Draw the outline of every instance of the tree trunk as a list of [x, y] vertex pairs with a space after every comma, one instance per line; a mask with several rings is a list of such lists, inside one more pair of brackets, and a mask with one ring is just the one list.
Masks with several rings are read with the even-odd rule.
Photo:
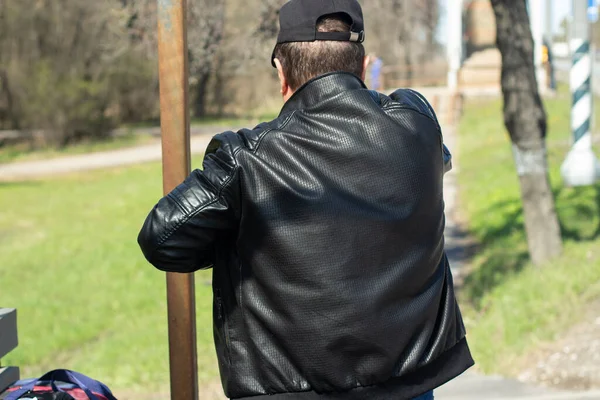
[[502, 72], [501, 83], [504, 100], [504, 121], [513, 145], [513, 153], [519, 178], [529, 252], [532, 262], [537, 265], [561, 253], [562, 249], [561, 233], [555, 208], [553, 195], [549, 181], [545, 142], [546, 130], [546, 114], [538, 90], [534, 61], [534, 46], [526, 4], [526, 0], [491, 0], [497, 22], [497, 44], [502, 56]]
[[196, 94], [194, 102], [194, 116], [200, 118], [206, 116], [206, 101], [208, 90], [208, 83], [210, 79], [210, 71], [203, 71], [203, 73], [198, 75], [198, 80], [196, 86]]
[[208, 84], [214, 73], [214, 68], [217, 54], [224, 35], [225, 11], [225, 0], [204, 0], [191, 2], [188, 11], [188, 23], [191, 28], [188, 32], [188, 46], [190, 50], [190, 76], [196, 81], [195, 85], [194, 114], [195, 117], [202, 117], [206, 116], [207, 108], [207, 96], [209, 92]]
[[9, 80], [8, 75], [5, 70], [0, 69], [0, 96], [4, 93], [4, 99], [6, 103], [5, 115], [0, 114], [0, 127], [3, 127], [3, 119], [9, 122], [8, 129], [20, 129], [20, 121], [18, 117], [15, 112], [14, 102]]
[[408, 87], [412, 86], [414, 74], [413, 68], [415, 68], [413, 62], [413, 48], [412, 44], [413, 38], [413, 16], [411, 10], [411, 6], [406, 0], [403, 4], [403, 13], [404, 19], [403, 23], [404, 27], [404, 31], [400, 41], [403, 41], [404, 53], [404, 60], [406, 71], [406, 75], [405, 77], [406, 81], [404, 85]]
[[425, 62], [431, 60], [436, 50], [436, 31], [439, 24], [439, 2], [436, 0], [425, 0], [422, 2], [423, 6], [422, 13], [424, 14], [423, 23], [426, 33], [426, 51], [423, 52], [421, 56], [421, 62]]
[[217, 117], [222, 118], [224, 114], [224, 110], [227, 103], [227, 99], [225, 86], [224, 65], [224, 58], [222, 55], [218, 55], [216, 63], [217, 67], [215, 74], [215, 88], [214, 86], [215, 94], [215, 104], [217, 107]]

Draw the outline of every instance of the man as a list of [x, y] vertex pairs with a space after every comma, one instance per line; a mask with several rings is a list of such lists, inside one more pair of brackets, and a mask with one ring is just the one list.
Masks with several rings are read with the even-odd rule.
[[206, 152], [203, 171], [195, 170], [182, 184], [158, 203], [146, 220], [138, 239], [146, 258], [159, 270], [186, 273], [213, 266], [214, 334], [222, 381], [226, 395], [235, 399], [393, 399], [432, 398], [432, 390], [466, 370], [472, 363], [453, 289], [451, 273], [443, 247], [444, 213], [442, 183], [446, 160], [439, 123], [427, 101], [416, 92], [401, 89], [389, 97], [367, 89], [363, 83], [366, 65], [362, 9], [356, 0], [290, 0], [280, 11], [280, 32], [272, 57], [285, 103], [278, 118], [253, 129], [215, 135]]
[[552, 46], [550, 45], [548, 40], [544, 37], [543, 41], [542, 52], [543, 63], [547, 69], [547, 75], [549, 79], [548, 86], [551, 90], [556, 90], [556, 81], [553, 57]]
[[379, 90], [382, 88], [381, 79], [381, 75], [383, 63], [379, 57], [373, 55], [370, 56], [371, 68], [371, 81], [370, 85], [372, 90]]

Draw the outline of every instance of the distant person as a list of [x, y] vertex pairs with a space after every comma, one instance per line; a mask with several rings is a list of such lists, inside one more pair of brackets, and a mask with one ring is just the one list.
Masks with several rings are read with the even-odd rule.
[[554, 59], [553, 55], [552, 46], [550, 46], [548, 42], [544, 37], [543, 42], [543, 50], [545, 54], [545, 62], [547, 63], [549, 79], [550, 80], [549, 85], [550, 89], [556, 90], [557, 86], [555, 70], [554, 65]]
[[146, 258], [159, 270], [186, 273], [213, 266], [214, 336], [223, 387], [228, 398], [260, 400], [310, 399], [389, 400], [433, 398], [432, 390], [462, 373], [473, 364], [465, 336], [465, 330], [455, 297], [451, 272], [444, 248], [444, 225], [443, 174], [449, 167], [449, 154], [444, 151], [440, 126], [431, 107], [424, 97], [412, 90], [398, 90], [389, 97], [364, 87], [366, 64], [362, 8], [356, 0], [290, 0], [280, 10], [280, 30], [271, 63], [277, 69], [284, 105], [278, 118], [253, 128], [216, 135], [207, 149], [202, 170], [195, 170], [185, 181], [156, 205], [143, 224], [138, 240]]
[[379, 57], [372, 55], [371, 58], [372, 65], [371, 68], [371, 88], [374, 90], [382, 90], [381, 76], [383, 63]]

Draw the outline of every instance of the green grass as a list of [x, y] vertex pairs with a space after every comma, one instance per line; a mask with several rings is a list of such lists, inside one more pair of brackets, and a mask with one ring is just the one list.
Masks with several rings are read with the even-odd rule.
[[[24, 375], [33, 376], [54, 368], [71, 368], [101, 379], [115, 390], [160, 391], [168, 389], [168, 361], [165, 275], [146, 263], [136, 243], [137, 234], [146, 215], [161, 195], [161, 175], [159, 163], [153, 163], [128, 168], [86, 173], [35, 182], [0, 183], [0, 283], [0, 306], [18, 308], [20, 346], [2, 362], [24, 367]], [[196, 274], [197, 286], [198, 363], [201, 384], [213, 382], [218, 375], [212, 340], [210, 271]]]
[[501, 100], [479, 100], [467, 102], [460, 126], [460, 208], [474, 238], [480, 245], [472, 264], [473, 271], [460, 291], [470, 343], [479, 368], [486, 372], [509, 374], [517, 373], [524, 356], [542, 343], [550, 341], [582, 318], [586, 304], [600, 298], [600, 185], [578, 188], [568, 188], [563, 185], [559, 170], [570, 145], [569, 115], [570, 109], [569, 97], [562, 90], [556, 98], [544, 100], [549, 121], [548, 150], [551, 178], [565, 246], [563, 255], [542, 267], [534, 267], [529, 263], [518, 184], [509, 139], [503, 125]]

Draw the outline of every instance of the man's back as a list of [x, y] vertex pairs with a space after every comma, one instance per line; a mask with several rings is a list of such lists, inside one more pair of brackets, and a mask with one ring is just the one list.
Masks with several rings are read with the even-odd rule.
[[[151, 215], [139, 237], [148, 259], [160, 269], [173, 270], [172, 255], [176, 252], [192, 270], [214, 264], [215, 338], [223, 383], [228, 397], [241, 398], [260, 395], [293, 393], [309, 399], [317, 393], [345, 393], [345, 398], [411, 398], [443, 383], [466, 370], [472, 363], [464, 337], [465, 333], [454, 296], [450, 271], [443, 249], [444, 218], [442, 188], [444, 165], [440, 128], [428, 104], [414, 91], [397, 91], [391, 98], [367, 90], [359, 79], [350, 74], [333, 73], [312, 80], [294, 94], [275, 121], [256, 128], [217, 136], [209, 148], [204, 174], [188, 181], [154, 213], [169, 216], [169, 237], [154, 242], [157, 218]], [[206, 251], [178, 235], [190, 225], [212, 230], [214, 250]], [[197, 207], [190, 197], [205, 203], [198, 220]]]
[[139, 242], [147, 259], [161, 271], [188, 272], [213, 267], [214, 335], [223, 386], [228, 397], [253, 400], [326, 399], [371, 400], [432, 399], [432, 390], [466, 370], [473, 364], [465, 338], [465, 331], [454, 295], [451, 273], [443, 248], [444, 212], [442, 181], [450, 157], [443, 144], [439, 125], [429, 104], [416, 92], [401, 89], [388, 97], [366, 89], [364, 82], [369, 61], [364, 48], [365, 33], [362, 9], [357, 0], [288, 0], [279, 11], [280, 28], [271, 58], [285, 104], [278, 119], [253, 129], [217, 135], [209, 145], [202, 166], [155, 206], [140, 231]]

